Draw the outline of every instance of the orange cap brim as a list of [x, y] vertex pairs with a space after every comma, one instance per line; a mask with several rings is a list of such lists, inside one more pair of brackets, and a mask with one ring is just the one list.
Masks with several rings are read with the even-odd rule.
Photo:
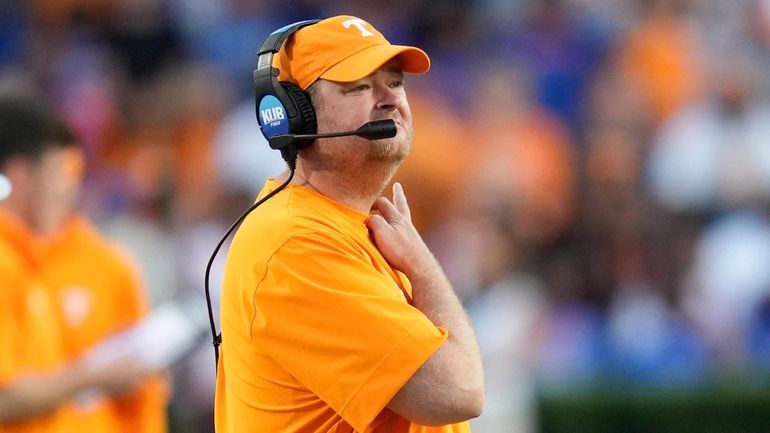
[[318, 77], [331, 81], [344, 82], [356, 81], [370, 75], [391, 59], [397, 58], [402, 71], [409, 73], [421, 74], [427, 72], [430, 67], [430, 59], [424, 51], [416, 47], [396, 45], [374, 45], [349, 56], [327, 70]]

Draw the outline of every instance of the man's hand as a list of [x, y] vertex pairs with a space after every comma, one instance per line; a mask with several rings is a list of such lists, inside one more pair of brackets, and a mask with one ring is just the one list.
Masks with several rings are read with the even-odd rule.
[[372, 214], [367, 222], [367, 224], [376, 246], [391, 266], [409, 276], [414, 269], [418, 268], [426, 258], [432, 257], [427, 247], [412, 223], [409, 206], [401, 184], [397, 182], [393, 186], [393, 198], [392, 202], [385, 197], [380, 197], [375, 200], [372, 209]]
[[372, 214], [367, 224], [377, 248], [392, 267], [404, 273], [412, 284], [412, 304], [437, 326], [445, 328], [449, 333], [448, 339], [414, 374], [388, 404], [388, 408], [411, 421], [428, 425], [440, 425], [463, 421], [478, 416], [482, 410], [484, 399], [484, 380], [480, 352], [469, 320], [460, 302], [438, 263], [412, 224], [410, 211], [403, 189], [399, 183], [394, 183], [392, 202], [384, 197], [380, 197], [373, 203]]

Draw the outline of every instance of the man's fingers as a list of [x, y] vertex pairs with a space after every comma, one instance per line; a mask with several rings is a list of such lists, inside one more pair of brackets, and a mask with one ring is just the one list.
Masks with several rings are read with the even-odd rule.
[[388, 199], [384, 197], [378, 197], [374, 203], [373, 209], [377, 211], [384, 217], [386, 221], [391, 221], [395, 220], [399, 216], [399, 212], [395, 206]]
[[367, 227], [374, 233], [379, 233], [383, 230], [390, 227], [384, 217], [378, 214], [372, 214], [369, 218], [367, 222]]
[[408, 204], [402, 185], [397, 181], [393, 186], [393, 202], [397, 210], [411, 221], [411, 217], [410, 210]]

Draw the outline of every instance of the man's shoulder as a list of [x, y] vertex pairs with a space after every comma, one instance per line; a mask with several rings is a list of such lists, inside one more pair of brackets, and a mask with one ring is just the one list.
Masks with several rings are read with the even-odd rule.
[[139, 273], [138, 266], [134, 257], [128, 250], [103, 233], [84, 216], [78, 216], [68, 225], [66, 234], [62, 239], [62, 249], [79, 253], [71, 256], [80, 260], [86, 260], [102, 269], [109, 269], [113, 272], [119, 271], [134, 273]]
[[297, 241], [320, 237], [332, 240], [332, 239], [341, 240], [345, 238], [339, 227], [324, 219], [305, 212], [295, 212], [285, 209], [275, 212], [259, 212], [248, 216], [235, 235], [234, 243], [243, 241], [265, 249], [276, 250], [282, 245], [291, 240]]
[[261, 234], [283, 234], [291, 236], [297, 233], [310, 233], [317, 232], [333, 234], [345, 230], [344, 224], [340, 224], [345, 218], [327, 199], [310, 194], [306, 191], [288, 188], [255, 209], [244, 221], [239, 231], [246, 231]]

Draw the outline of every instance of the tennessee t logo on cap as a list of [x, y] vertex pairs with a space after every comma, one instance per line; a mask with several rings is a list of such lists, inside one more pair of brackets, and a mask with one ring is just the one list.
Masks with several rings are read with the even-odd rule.
[[396, 58], [403, 72], [420, 74], [427, 72], [430, 67], [430, 60], [423, 50], [410, 46], [393, 45], [369, 23], [362, 19], [353, 16], [343, 15], [326, 19], [297, 30], [281, 49], [273, 59], [273, 66], [281, 70], [278, 80], [292, 82], [304, 90], [320, 78], [331, 81], [342, 82], [353, 82], [370, 75], [391, 59]]
[[359, 18], [355, 18], [345, 21], [342, 23], [345, 28], [350, 28], [351, 26], [355, 26], [360, 30], [362, 38], [363, 37], [371, 36], [375, 35], [364, 27], [368, 24], [363, 20]]

